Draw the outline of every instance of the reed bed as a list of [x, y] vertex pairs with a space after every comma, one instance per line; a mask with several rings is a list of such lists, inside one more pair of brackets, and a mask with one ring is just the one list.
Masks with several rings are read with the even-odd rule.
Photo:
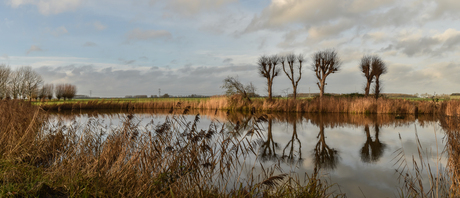
[[[48, 114], [38, 107], [22, 101], [0, 101], [0, 167], [0, 197], [23, 197], [27, 196], [38, 197], [333, 197], [344, 196], [331, 194], [328, 190], [330, 186], [316, 174], [303, 180], [299, 176], [291, 172], [283, 173], [279, 166], [259, 167], [263, 170], [259, 174], [254, 171], [258, 156], [258, 143], [261, 136], [257, 125], [265, 120], [253, 116], [252, 132], [245, 135], [234, 135], [218, 122], [214, 122], [206, 129], [198, 129], [197, 124], [200, 120], [200, 116], [196, 115], [193, 121], [174, 113], [162, 123], [150, 123], [143, 127], [139, 127], [139, 122], [133, 114], [125, 115], [123, 124], [117, 128], [110, 128], [97, 119], [91, 119], [83, 126], [76, 122], [65, 123], [51, 121]], [[179, 111], [185, 114], [191, 107]]]
[[255, 99], [250, 103], [242, 98], [237, 96], [231, 97], [215, 97], [205, 100], [194, 100], [175, 102], [177, 101], [154, 101], [136, 102], [130, 101], [96, 100], [85, 102], [74, 102], [55, 104], [41, 103], [40, 107], [45, 110], [74, 110], [85, 109], [83, 110], [98, 109], [131, 110], [136, 109], [183, 109], [188, 108], [192, 109], [223, 110], [242, 111], [249, 112], [253, 111], [270, 112], [292, 112], [325, 113], [341, 113], [364, 114], [441, 114], [449, 116], [460, 116], [460, 100], [430, 101], [417, 101], [401, 99], [393, 99], [381, 98], [377, 100], [373, 98], [353, 97], [348, 98], [344, 97], [329, 97], [309, 99], [300, 99], [296, 100], [290, 99], [276, 99], [271, 101], [264, 99]]

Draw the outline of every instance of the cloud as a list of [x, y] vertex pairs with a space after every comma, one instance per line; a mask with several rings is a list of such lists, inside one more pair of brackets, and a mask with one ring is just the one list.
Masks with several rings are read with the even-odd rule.
[[[171, 11], [172, 13], [177, 14], [188, 16], [194, 15], [200, 12], [208, 10], [214, 10], [219, 8], [227, 4], [238, 1], [239, 0], [168, 0], [165, 6], [166, 9]], [[150, 0], [150, 4], [153, 5], [157, 4], [161, 1], [159, 0]]]
[[68, 32], [68, 30], [63, 26], [61, 26], [51, 31], [51, 34], [57, 37], [63, 35], [63, 34], [67, 34]]
[[87, 41], [89, 42], [84, 43], [83, 46], [86, 47], [92, 47], [97, 46], [97, 44], [93, 42]]
[[33, 44], [27, 52], [27, 54], [31, 54], [29, 53], [33, 52], [43, 51], [43, 49], [38, 46], [34, 45]]
[[223, 63], [230, 63], [234, 60], [231, 58], [227, 58], [223, 60]]
[[135, 60], [126, 60], [122, 58], [117, 59], [125, 65], [129, 65], [137, 61]]
[[167, 39], [172, 37], [172, 34], [169, 32], [165, 30], [143, 30], [139, 28], [137, 28], [130, 31], [126, 34], [126, 37], [128, 41], [142, 40], [146, 41], [144, 40], [164, 39]]
[[431, 36], [424, 36], [416, 34], [401, 35], [393, 41], [393, 43], [388, 46], [387, 50], [395, 49], [400, 51], [408, 56], [422, 55], [439, 56], [449, 53], [454, 52], [459, 47], [457, 47], [460, 42], [460, 31], [450, 28], [441, 33], [438, 33]]
[[74, 11], [78, 8], [80, 7], [84, 0], [9, 0], [8, 3], [11, 7], [16, 8], [17, 8], [24, 5], [35, 5], [38, 9], [41, 14], [46, 15], [50, 15], [57, 14], [69, 11]]
[[97, 30], [101, 31], [106, 29], [107, 27], [107, 26], [102, 24], [101, 22], [97, 21], [93, 23], [93, 27]]

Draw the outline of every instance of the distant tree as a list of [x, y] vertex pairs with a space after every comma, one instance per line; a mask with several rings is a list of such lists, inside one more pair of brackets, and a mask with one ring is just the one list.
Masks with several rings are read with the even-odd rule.
[[45, 97], [49, 99], [50, 101], [53, 97], [54, 89], [54, 85], [52, 84], [46, 84], [42, 87], [44, 87], [44, 93]]
[[7, 98], [9, 94], [8, 84], [9, 84], [11, 73], [12, 73], [11, 68], [3, 64], [1, 65], [0, 66], [0, 99]]
[[14, 70], [11, 74], [10, 76], [9, 83], [11, 97], [15, 99], [22, 98], [23, 88], [23, 73], [19, 70]]
[[55, 91], [55, 95], [58, 100], [61, 100], [59, 99], [63, 98], [64, 94], [64, 84], [57, 84], [54, 91]]
[[[293, 54], [288, 54], [287, 56], [283, 57], [280, 58], [280, 62], [282, 63], [283, 69], [284, 72], [291, 82], [293, 87], [293, 96], [295, 100], [297, 96], [297, 90], [298, 84], [301, 78], [302, 72], [302, 63], [304, 60], [303, 55], [299, 54], [297, 57]], [[298, 76], [296, 80], [295, 77], [294, 78], [295, 69], [298, 69]], [[298, 64], [297, 68], [294, 68], [294, 65], [297, 60], [299, 64]], [[286, 61], [288, 68], [288, 72], [286, 69], [285, 63]]]
[[32, 69], [33, 68], [29, 66], [20, 67], [18, 71], [22, 73], [22, 80], [23, 78], [22, 85], [22, 93], [23, 97], [27, 97], [30, 101], [33, 98], [37, 98], [33, 96], [35, 95], [33, 94], [38, 95], [37, 93], [41, 84], [43, 83], [43, 81], [40, 75]]
[[169, 98], [171, 96], [167, 93], [166, 93], [161, 97], [164, 98]]
[[254, 97], [256, 89], [254, 85], [251, 83], [245, 86], [237, 79], [232, 77], [227, 77], [223, 82], [225, 83], [220, 87], [226, 90], [226, 95], [228, 96], [238, 94], [242, 95], [241, 96], [249, 101], [249, 103], [252, 103], [250, 97]]
[[64, 100], [69, 99], [71, 100], [76, 94], [77, 90], [75, 85], [69, 84], [64, 84], [63, 87], [64, 85], [64, 90], [63, 94]]
[[281, 68], [277, 68], [278, 63], [279, 65], [280, 59], [277, 55], [274, 55], [269, 57], [263, 56], [260, 57], [258, 63], [258, 68], [259, 74], [263, 77], [267, 79], [268, 95], [268, 100], [272, 101], [272, 91], [273, 79], [277, 76], [279, 75], [280, 69]]
[[324, 91], [326, 83], [326, 77], [333, 73], [334, 73], [338, 72], [341, 66], [341, 62], [335, 50], [326, 50], [324, 51], [320, 51], [315, 53], [313, 56], [312, 70], [314, 71], [318, 80], [317, 84], [320, 90], [320, 98], [322, 98], [324, 94]]
[[387, 73], [387, 69], [386, 65], [379, 57], [375, 56], [372, 59], [372, 70], [375, 76], [375, 81], [374, 94], [376, 99], [378, 99], [380, 94], [382, 90], [382, 88], [380, 85], [380, 79], [379, 81], [380, 76]]

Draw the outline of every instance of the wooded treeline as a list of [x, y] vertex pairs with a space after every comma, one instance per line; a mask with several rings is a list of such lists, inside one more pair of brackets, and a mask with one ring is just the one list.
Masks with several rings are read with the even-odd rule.
[[29, 66], [23, 66], [13, 70], [8, 66], [4, 65], [0, 65], [0, 99], [27, 99], [31, 100], [34, 99], [51, 99], [55, 97], [59, 100], [62, 98], [64, 99], [72, 99], [76, 94], [77, 89], [75, 85], [69, 84], [57, 84], [56, 86], [53, 84], [44, 84], [43, 78], [35, 71]]

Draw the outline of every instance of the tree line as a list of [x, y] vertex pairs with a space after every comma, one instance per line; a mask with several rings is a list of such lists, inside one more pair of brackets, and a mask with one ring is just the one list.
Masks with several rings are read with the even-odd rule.
[[77, 91], [76, 86], [68, 83], [55, 85], [53, 84], [45, 84], [41, 76], [29, 66], [23, 66], [13, 70], [8, 66], [4, 65], [0, 65], [0, 99], [30, 99], [28, 100], [37, 99], [51, 99], [55, 97], [59, 100], [62, 98], [65, 100], [74, 98]]
[[[257, 66], [258, 72], [261, 77], [265, 78], [267, 82], [268, 100], [272, 100], [272, 88], [275, 78], [281, 74], [281, 68], [292, 84], [293, 92], [293, 98], [296, 99], [299, 82], [302, 77], [302, 65], [305, 61], [303, 54], [296, 55], [291, 53], [285, 56], [275, 55], [269, 56], [263, 55], [258, 59]], [[322, 98], [324, 94], [326, 84], [326, 78], [330, 75], [339, 72], [342, 66], [342, 62], [336, 50], [331, 49], [315, 52], [312, 56], [312, 61], [310, 67], [312, 71], [314, 71], [320, 93], [320, 98]], [[365, 96], [368, 98], [372, 84], [375, 80], [375, 84], [373, 88], [374, 96], [377, 100], [378, 99], [382, 90], [380, 76], [387, 73], [387, 67], [383, 60], [376, 55], [364, 55], [361, 60], [359, 67], [361, 71], [366, 79], [366, 83], [364, 89]], [[233, 77], [227, 77], [224, 81], [222, 88], [226, 89], [226, 95], [236, 94], [240, 94], [250, 102], [250, 96], [255, 94], [255, 86], [251, 83], [245, 86], [237, 79]]]

